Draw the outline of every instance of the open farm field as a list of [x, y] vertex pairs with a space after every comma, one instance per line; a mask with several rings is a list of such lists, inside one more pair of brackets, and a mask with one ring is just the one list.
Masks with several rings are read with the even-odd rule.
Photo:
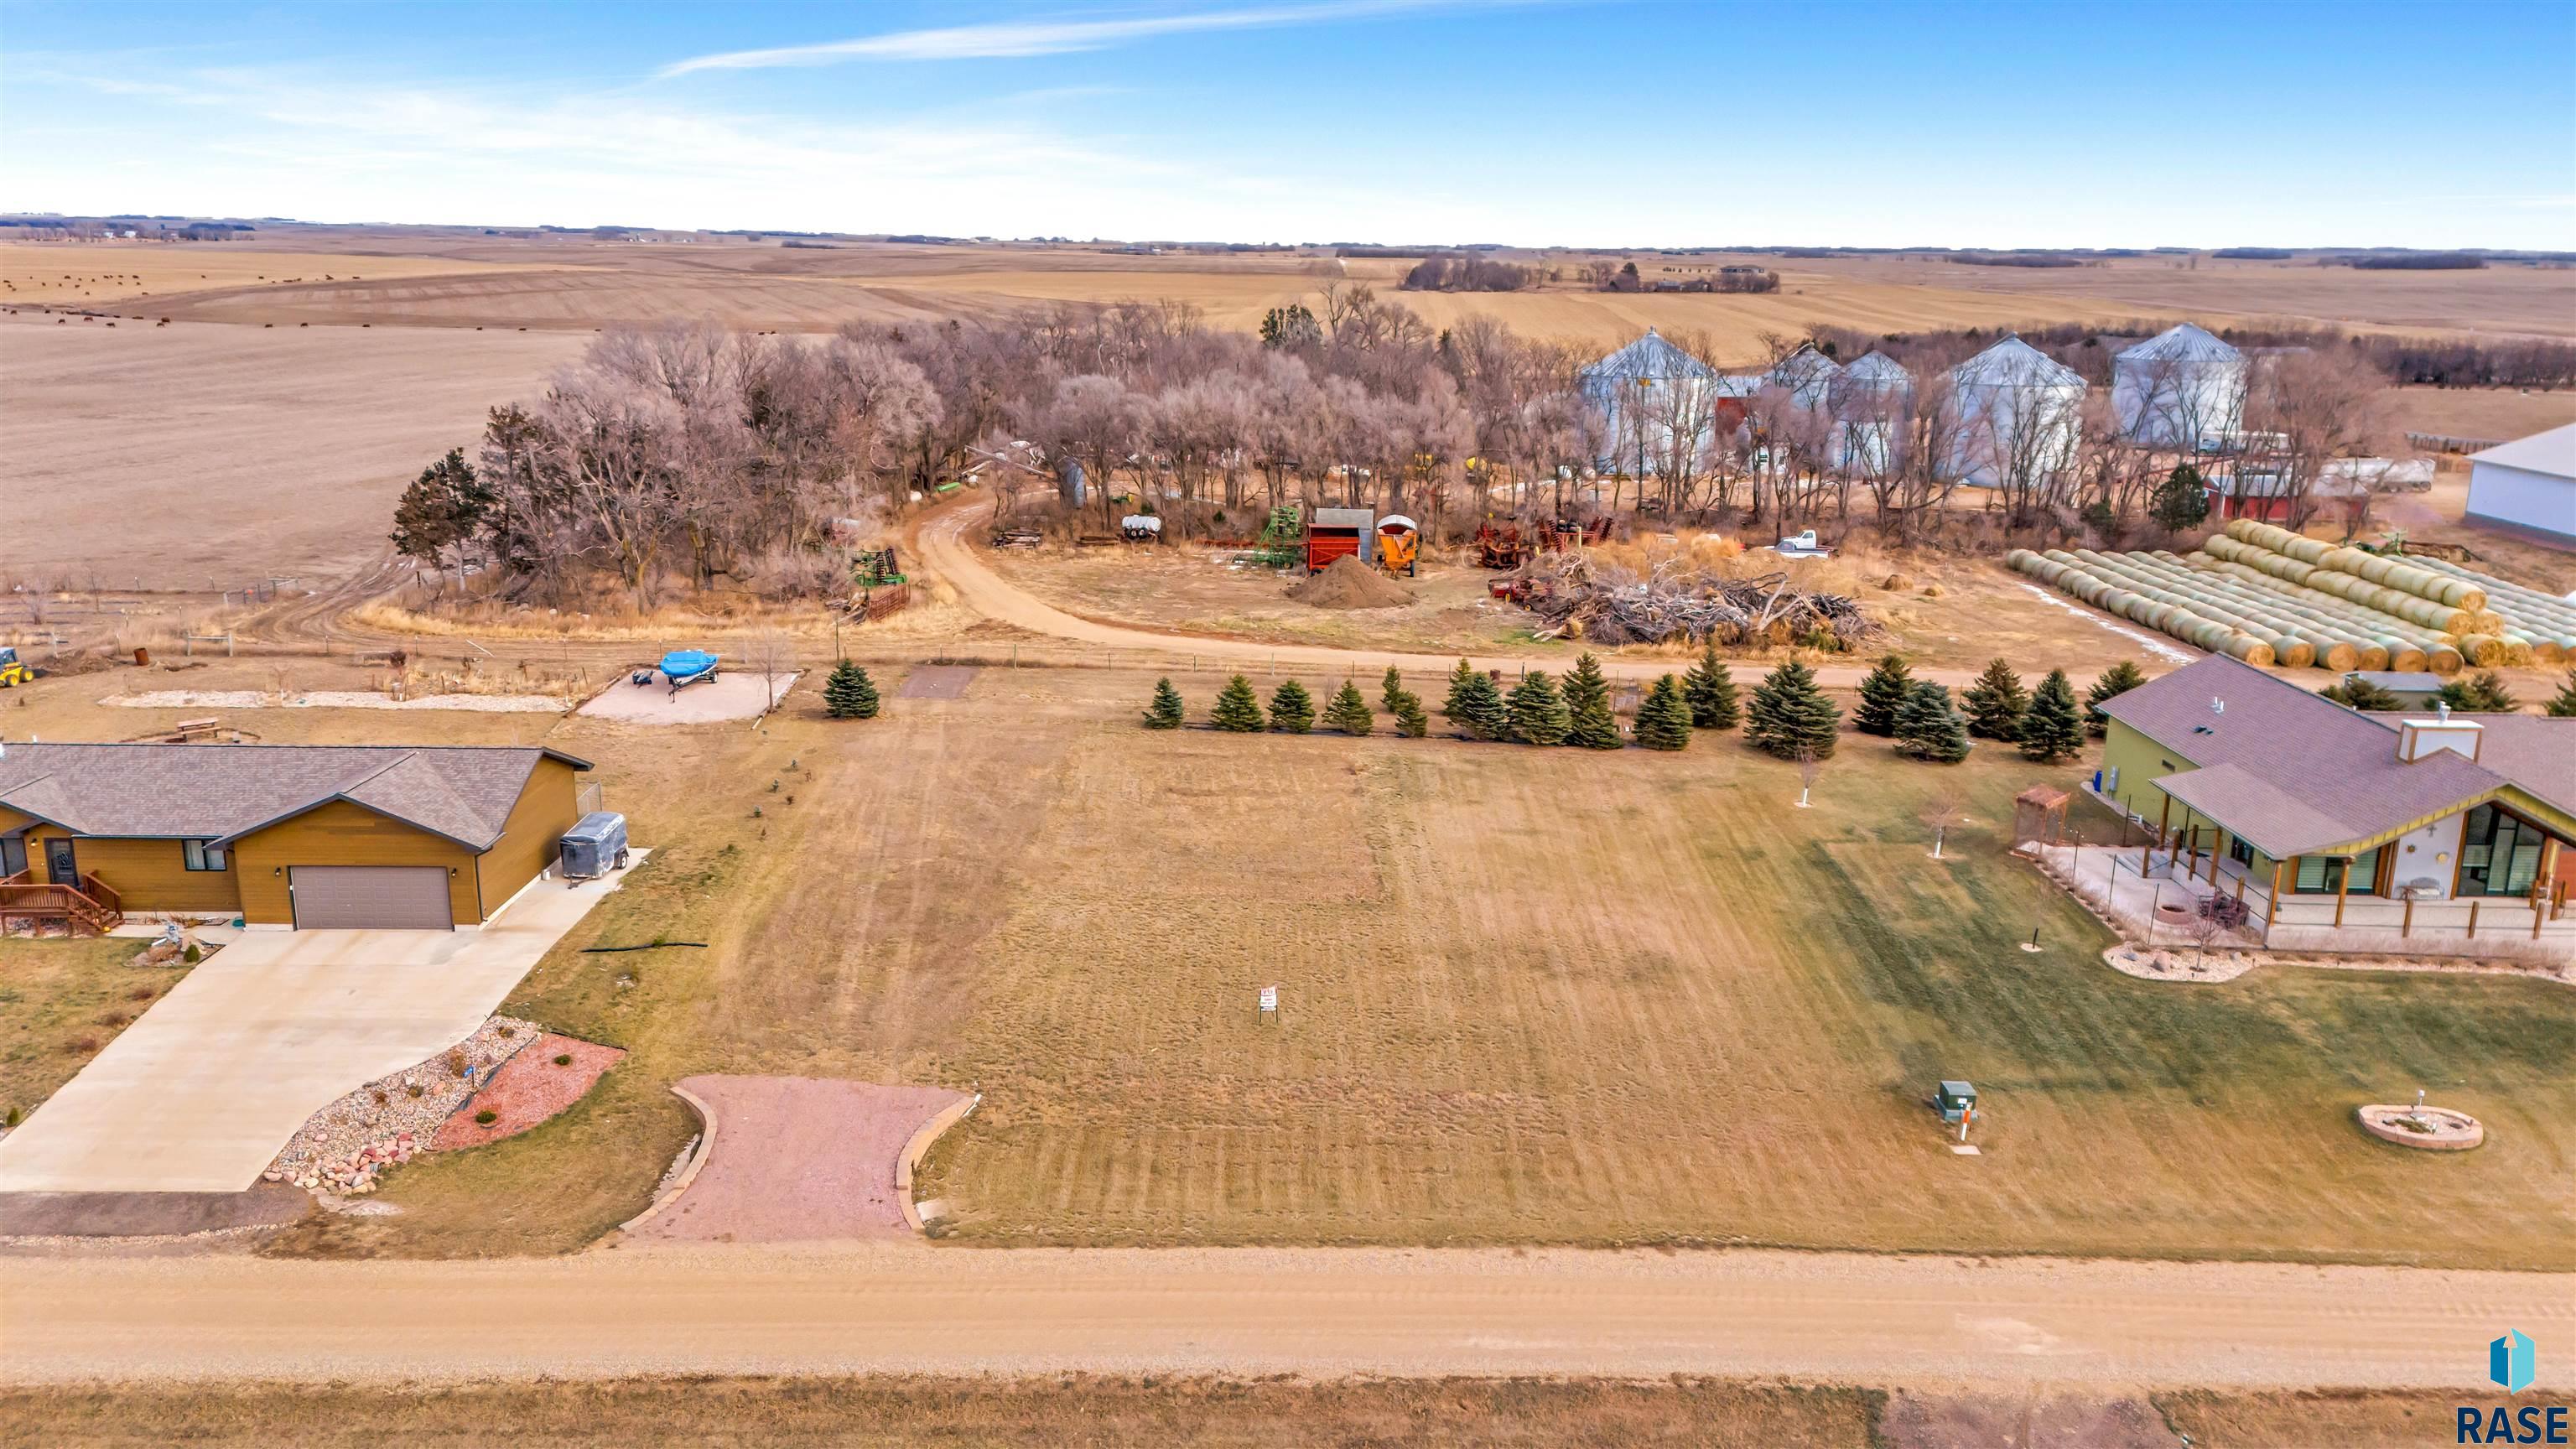
[[562, 335], [370, 329], [119, 325], [22, 314], [0, 318], [0, 494], [9, 500], [5, 570], [29, 581], [85, 584], [94, 573], [112, 588], [219, 590], [273, 575], [338, 575], [381, 551], [402, 486], [448, 447], [475, 448], [488, 406], [537, 391], [550, 370], [577, 355], [581, 341]]
[[2418, 386], [2395, 389], [2389, 393], [2389, 416], [2394, 430], [2432, 433], [2461, 438], [2511, 440], [2576, 421], [2576, 391], [2542, 392], [2508, 389], [2449, 389]]
[[[406, 1168], [384, 1190], [402, 1217], [317, 1220], [275, 1252], [468, 1256], [572, 1250], [639, 1209], [692, 1125], [665, 1085], [699, 1071], [833, 1075], [981, 1090], [985, 1106], [933, 1150], [921, 1190], [952, 1205], [954, 1241], [983, 1244], [1759, 1243], [1911, 1250], [2309, 1259], [2566, 1269], [2576, 1226], [2559, 1185], [2576, 1150], [2576, 995], [2544, 981], [2277, 970], [2205, 987], [2134, 981], [2099, 963], [2102, 929], [2000, 849], [2011, 793], [2046, 774], [1988, 747], [1955, 771], [1902, 763], [1879, 742], [1850, 736], [1801, 811], [1794, 769], [1712, 737], [1677, 758], [1372, 738], [1146, 734], [1133, 721], [1152, 679], [1136, 672], [985, 669], [953, 700], [893, 698], [878, 722], [834, 724], [803, 689], [760, 731], [507, 716], [258, 711], [264, 739], [539, 740], [599, 761], [608, 798], [657, 856], [536, 969], [504, 1010], [632, 1054], [583, 1104], [521, 1138]], [[2350, 1111], [2420, 1084], [2487, 1121], [2490, 1146], [2463, 1159], [2427, 1160], [2369, 1143]], [[117, 738], [155, 716], [95, 706], [98, 678], [40, 681], [14, 724], [53, 738]], [[1953, 1074], [1986, 1090], [1981, 1158], [1953, 1157], [1920, 1098]], [[1974, 817], [1933, 864], [1921, 813], [1953, 788]], [[707, 940], [711, 949], [583, 956], [581, 946]], [[193, 674], [209, 688], [262, 670], [246, 660]], [[1181, 675], [1194, 714], [1207, 709], [1215, 678]], [[1252, 1009], [1263, 984], [1283, 988], [1274, 1022]]]
[[0, 302], [98, 308], [119, 303], [150, 304], [195, 293], [239, 289], [276, 289], [333, 282], [383, 282], [433, 275], [506, 271], [523, 264], [458, 260], [428, 255], [239, 248], [229, 243], [179, 244], [131, 242], [61, 243], [0, 242]]
[[2192, 318], [2214, 327], [2230, 320], [2274, 319], [2340, 325], [2359, 330], [2576, 336], [2576, 268], [2498, 264], [2482, 269], [2451, 271], [2364, 270], [2319, 266], [2310, 255], [2279, 261], [2225, 261], [2206, 255], [2107, 259], [2093, 266], [2046, 268], [1964, 265], [1922, 257], [1860, 257], [1779, 261], [1784, 291], [1816, 278], [1906, 288], [1940, 288], [2108, 309], [2116, 313]]

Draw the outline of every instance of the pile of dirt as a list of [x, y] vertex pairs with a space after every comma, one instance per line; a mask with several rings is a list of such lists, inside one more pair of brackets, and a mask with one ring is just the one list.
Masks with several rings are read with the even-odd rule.
[[1337, 609], [1384, 608], [1404, 606], [1415, 601], [1411, 591], [1352, 555], [1342, 556], [1320, 572], [1288, 588], [1287, 597], [1314, 607]]

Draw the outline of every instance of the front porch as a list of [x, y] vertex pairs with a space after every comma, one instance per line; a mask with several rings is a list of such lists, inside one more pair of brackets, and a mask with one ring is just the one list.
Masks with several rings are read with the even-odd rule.
[[[2045, 872], [2125, 934], [2143, 944], [2168, 947], [2193, 945], [2209, 930], [2207, 945], [2322, 954], [2437, 956], [2537, 963], [2576, 961], [2576, 917], [2541, 895], [2437, 900], [2395, 899], [2350, 888], [2331, 895], [2274, 889], [2272, 872], [2255, 871], [2210, 850], [2035, 842], [2024, 845]], [[2201, 926], [2212, 915], [2230, 918], [2234, 924]]]
[[0, 880], [0, 933], [6, 933], [15, 922], [28, 921], [39, 931], [50, 925], [62, 927], [66, 934], [106, 935], [124, 921], [120, 895], [95, 875], [81, 875], [78, 886], [34, 881], [31, 871], [21, 871]]

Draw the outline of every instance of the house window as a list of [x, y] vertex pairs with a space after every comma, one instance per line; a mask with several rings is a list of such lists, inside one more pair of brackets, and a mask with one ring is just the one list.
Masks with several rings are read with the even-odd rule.
[[2491, 804], [2477, 806], [2468, 813], [2463, 827], [2457, 895], [2465, 896], [2519, 896], [2528, 893], [2536, 876], [2546, 837], [2536, 826]]
[[185, 867], [188, 871], [222, 871], [228, 868], [227, 851], [205, 840], [189, 839], [182, 842]]
[[2254, 862], [2254, 852], [2249, 842], [2239, 835], [2231, 838], [2228, 854], [2230, 860], [2251, 870]]
[[[2296, 893], [2343, 894], [2346, 864], [2340, 857], [2304, 856], [2298, 858], [2294, 887]], [[2367, 894], [2375, 887], [2379, 850], [2375, 848], [2359, 855], [2350, 863], [2350, 874], [2354, 890]]]

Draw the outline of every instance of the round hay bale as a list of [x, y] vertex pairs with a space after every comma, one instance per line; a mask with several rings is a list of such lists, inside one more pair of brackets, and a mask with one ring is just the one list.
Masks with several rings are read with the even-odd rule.
[[2426, 646], [2424, 667], [2438, 676], [2446, 678], [2456, 675], [2462, 671], [2464, 662], [2460, 652], [2450, 644]]
[[2335, 642], [2327, 645], [2321, 650], [2312, 650], [2309, 662], [2340, 673], [2367, 667], [2361, 652], [2349, 643]]
[[2388, 650], [2385, 664], [2379, 667], [2405, 672], [2420, 672], [2426, 669], [2428, 655], [2424, 649], [2415, 646], [2400, 644]]
[[2308, 641], [2294, 634], [2277, 635], [2272, 642], [2277, 662], [2286, 667], [2297, 668], [2308, 667], [2316, 661], [2317, 648]]
[[2355, 663], [2345, 667], [2377, 671], [2389, 668], [2391, 656], [2389, 649], [2375, 642], [2364, 641], [2353, 646], [2357, 655]]
[[1946, 591], [1936, 583], [1926, 583], [1919, 591], [1919, 596], [1925, 598], [1940, 598], [1946, 596]]
[[2493, 636], [2482, 634], [2467, 634], [2458, 639], [2458, 651], [2461, 658], [2480, 668], [2495, 667], [2503, 662], [2506, 652], [2503, 642]]
[[1913, 581], [1905, 574], [1899, 572], [1888, 574], [1881, 585], [1882, 589], [1888, 591], [1903, 591], [1913, 587]]

